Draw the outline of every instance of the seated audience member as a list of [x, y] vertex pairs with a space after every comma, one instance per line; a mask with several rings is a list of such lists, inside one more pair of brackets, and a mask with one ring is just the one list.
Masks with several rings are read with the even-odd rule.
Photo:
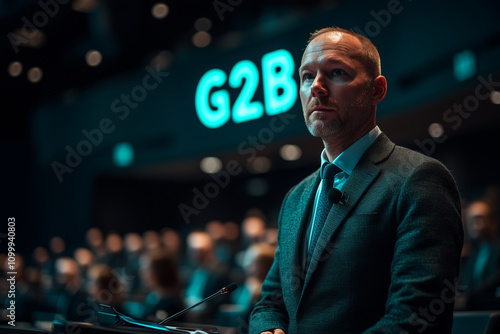
[[235, 256], [235, 263], [237, 267], [242, 268], [243, 266], [243, 259], [245, 255], [246, 250], [252, 246], [252, 245], [263, 241], [266, 233], [266, 222], [264, 214], [260, 210], [256, 209], [251, 209], [247, 211], [247, 212], [245, 217], [242, 222], [241, 231], [241, 245], [240, 249]]
[[56, 267], [57, 279], [60, 287], [56, 309], [56, 313], [65, 320], [70, 321], [76, 321], [89, 322], [93, 321], [95, 314], [92, 309], [92, 302], [89, 295], [82, 285], [80, 269], [76, 261], [69, 257], [61, 257], [56, 262]]
[[[177, 261], [168, 251], [158, 251], [148, 253], [141, 257], [141, 276], [145, 286], [151, 290], [145, 299], [143, 312], [141, 318], [155, 322], [160, 321], [182, 310], [184, 307], [181, 296], [181, 285], [178, 273], [178, 265]], [[174, 321], [184, 321], [183, 315], [181, 316]]]
[[500, 298], [496, 296], [500, 290], [500, 255], [499, 220], [497, 203], [488, 198], [482, 198], [472, 202], [466, 207], [464, 217], [466, 230], [469, 235], [470, 241], [470, 252], [464, 259], [463, 267], [460, 275], [457, 299], [455, 309], [460, 310], [475, 310], [496, 309], [500, 309]]
[[233, 262], [233, 251], [230, 246], [225, 237], [225, 225], [220, 221], [216, 220], [212, 220], [207, 223], [205, 227], [205, 231], [210, 235], [214, 243], [215, 253], [217, 258], [222, 262], [228, 266], [232, 266]]
[[261, 242], [266, 232], [266, 225], [265, 216], [258, 210], [253, 209], [248, 212], [246, 217], [242, 223], [243, 240], [244, 246], [242, 247], [249, 248], [253, 243]]
[[278, 232], [278, 228], [274, 227], [270, 227], [268, 228], [267, 228], [264, 236], [263, 241], [269, 244], [277, 247], [278, 242], [277, 239]]
[[[52, 272], [56, 272], [56, 263], [58, 259], [64, 257], [66, 253], [66, 243], [62, 238], [58, 236], [53, 236], [55, 237], [50, 238], [48, 252], [49, 250], [49, 260], [52, 267]], [[52, 275], [52, 283], [53, 287], [59, 288], [57, 278], [56, 280], [56, 275]]]
[[[208, 297], [230, 283], [228, 277], [228, 268], [216, 257], [214, 241], [208, 233], [203, 231], [192, 231], [187, 238], [187, 249], [189, 258], [193, 267], [187, 279], [187, 285], [185, 291], [185, 305], [191, 306]], [[208, 324], [214, 324], [217, 312], [220, 305], [228, 302], [227, 295], [223, 295], [206, 302], [194, 308], [187, 313], [188, 322]]]
[[48, 250], [44, 247], [40, 246], [34, 249], [32, 254], [33, 258], [33, 265], [36, 269], [40, 271], [41, 277], [41, 284], [44, 290], [48, 290], [53, 288], [54, 286], [56, 274], [55, 273], [55, 268], [51, 262]]
[[230, 263], [233, 271], [242, 268], [238, 268], [237, 259], [237, 255], [240, 250], [242, 245], [241, 240], [241, 231], [240, 227], [236, 222], [232, 221], [226, 221], [224, 224], [224, 231], [223, 240], [226, 248], [230, 254], [231, 260], [230, 258]]
[[115, 232], [111, 232], [106, 236], [105, 243], [107, 252], [106, 259], [105, 263], [113, 269], [120, 271], [124, 270], [126, 266], [126, 257], [124, 249], [123, 240], [120, 234]]
[[89, 294], [95, 302], [95, 310], [97, 313], [100, 309], [98, 304], [104, 304], [110, 306], [123, 314], [123, 305], [125, 294], [125, 288], [114, 270], [110, 266], [102, 264], [96, 264], [89, 268], [88, 273], [88, 282], [87, 289]]
[[143, 290], [142, 282], [140, 278], [140, 259], [143, 253], [144, 248], [144, 244], [142, 236], [134, 232], [129, 232], [124, 237], [125, 248], [126, 262], [126, 267], [125, 272], [127, 279], [127, 284], [126, 284], [128, 299], [135, 300], [137, 295], [141, 294]]
[[243, 263], [246, 275], [246, 279], [239, 294], [235, 294], [233, 300], [238, 301], [239, 304], [243, 305], [250, 304], [248, 311], [250, 312], [253, 307], [253, 304], [261, 299], [261, 287], [274, 260], [274, 254], [276, 250], [276, 247], [265, 243], [256, 243], [249, 248], [246, 252]]
[[93, 227], [88, 230], [86, 234], [86, 241], [88, 246], [94, 255], [95, 263], [106, 263], [106, 256], [107, 252], [106, 247], [104, 240], [103, 232], [97, 227]]
[[160, 231], [161, 245], [162, 247], [169, 252], [176, 258], [180, 260], [183, 259], [184, 255], [183, 248], [183, 244], [180, 236], [178, 232], [171, 228], [165, 228]]
[[77, 248], [74, 252], [74, 258], [77, 262], [80, 268], [81, 273], [83, 282], [86, 282], [88, 277], [88, 271], [90, 267], [94, 264], [94, 256], [92, 252], [88, 249], [83, 247], [79, 247], [81, 248]]
[[274, 260], [274, 255], [277, 247], [266, 243], [254, 243], [245, 253], [243, 261], [243, 266], [246, 278], [244, 282], [230, 295], [230, 304], [222, 305], [219, 317], [219, 324], [230, 327], [238, 327], [238, 319], [242, 319], [247, 323], [251, 312], [256, 302], [260, 300], [261, 296], [261, 287], [270, 268]]
[[231, 244], [234, 249], [233, 252], [237, 250], [238, 250], [241, 245], [240, 239], [241, 233], [239, 225], [233, 221], [226, 221], [224, 225], [224, 239]]
[[154, 252], [158, 251], [162, 248], [162, 244], [161, 239], [159, 232], [158, 232], [154, 230], [148, 230], [143, 233], [144, 245], [146, 253], [147, 252]]

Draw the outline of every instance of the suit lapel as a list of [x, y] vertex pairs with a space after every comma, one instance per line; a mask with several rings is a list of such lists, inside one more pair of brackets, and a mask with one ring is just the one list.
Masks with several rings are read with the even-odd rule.
[[283, 256], [284, 268], [288, 268], [291, 272], [290, 281], [291, 288], [296, 306], [298, 304], [302, 289], [302, 285], [297, 285], [298, 281], [302, 282], [305, 275], [305, 269], [301, 262], [302, 243], [308, 223], [309, 211], [312, 205], [320, 179], [318, 170], [306, 185], [302, 193], [297, 207], [292, 209], [292, 214], [288, 217], [289, 224], [287, 224], [288, 230], [282, 232], [288, 235], [281, 240], [292, 241], [282, 246], [282, 252], [286, 255]]
[[388, 157], [394, 148], [395, 145], [382, 133], [368, 149], [362, 157], [354, 170], [342, 188], [342, 192], [346, 198], [343, 204], [334, 204], [328, 215], [326, 223], [320, 235], [308, 269], [306, 275], [302, 292], [304, 292], [317, 266], [331, 253], [333, 246], [331, 243], [332, 237], [346, 219], [348, 215], [357, 204], [364, 194], [379, 174], [380, 170], [377, 164]]

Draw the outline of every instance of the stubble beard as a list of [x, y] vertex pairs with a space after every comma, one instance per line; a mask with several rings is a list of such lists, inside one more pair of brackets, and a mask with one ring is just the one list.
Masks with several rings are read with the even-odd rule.
[[[365, 89], [356, 97], [351, 106], [340, 106], [336, 100], [330, 99], [325, 102], [315, 99], [307, 106], [307, 110], [311, 110], [315, 105], [323, 105], [334, 108], [337, 115], [333, 119], [329, 119], [321, 114], [316, 114], [316, 119], [311, 120], [308, 116], [305, 121], [306, 125], [311, 135], [322, 138], [335, 137], [342, 137], [353, 133], [367, 121], [367, 116], [369, 113], [371, 104], [369, 94], [369, 89]], [[354, 115], [354, 117], [350, 117], [346, 120], [342, 119], [346, 115]], [[308, 111], [307, 115], [310, 115]]]
[[328, 120], [322, 115], [318, 115], [315, 120], [311, 121], [309, 118], [306, 120], [306, 124], [309, 131], [313, 136], [322, 138], [330, 136], [341, 132], [344, 127], [343, 122], [339, 115], [334, 119]]

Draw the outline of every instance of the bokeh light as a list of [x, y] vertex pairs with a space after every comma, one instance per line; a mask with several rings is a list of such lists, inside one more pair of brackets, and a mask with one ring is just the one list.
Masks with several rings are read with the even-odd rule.
[[207, 158], [202, 159], [200, 163], [200, 167], [203, 172], [205, 173], [212, 174], [216, 173], [220, 171], [222, 167], [222, 162], [219, 158], [215, 157], [205, 157]]

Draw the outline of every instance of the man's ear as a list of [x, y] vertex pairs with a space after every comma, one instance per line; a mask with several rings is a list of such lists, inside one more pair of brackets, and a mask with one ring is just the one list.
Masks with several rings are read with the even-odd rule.
[[381, 75], [374, 79], [374, 83], [372, 95], [372, 105], [376, 105], [381, 102], [384, 98], [387, 92], [387, 82], [385, 77]]

